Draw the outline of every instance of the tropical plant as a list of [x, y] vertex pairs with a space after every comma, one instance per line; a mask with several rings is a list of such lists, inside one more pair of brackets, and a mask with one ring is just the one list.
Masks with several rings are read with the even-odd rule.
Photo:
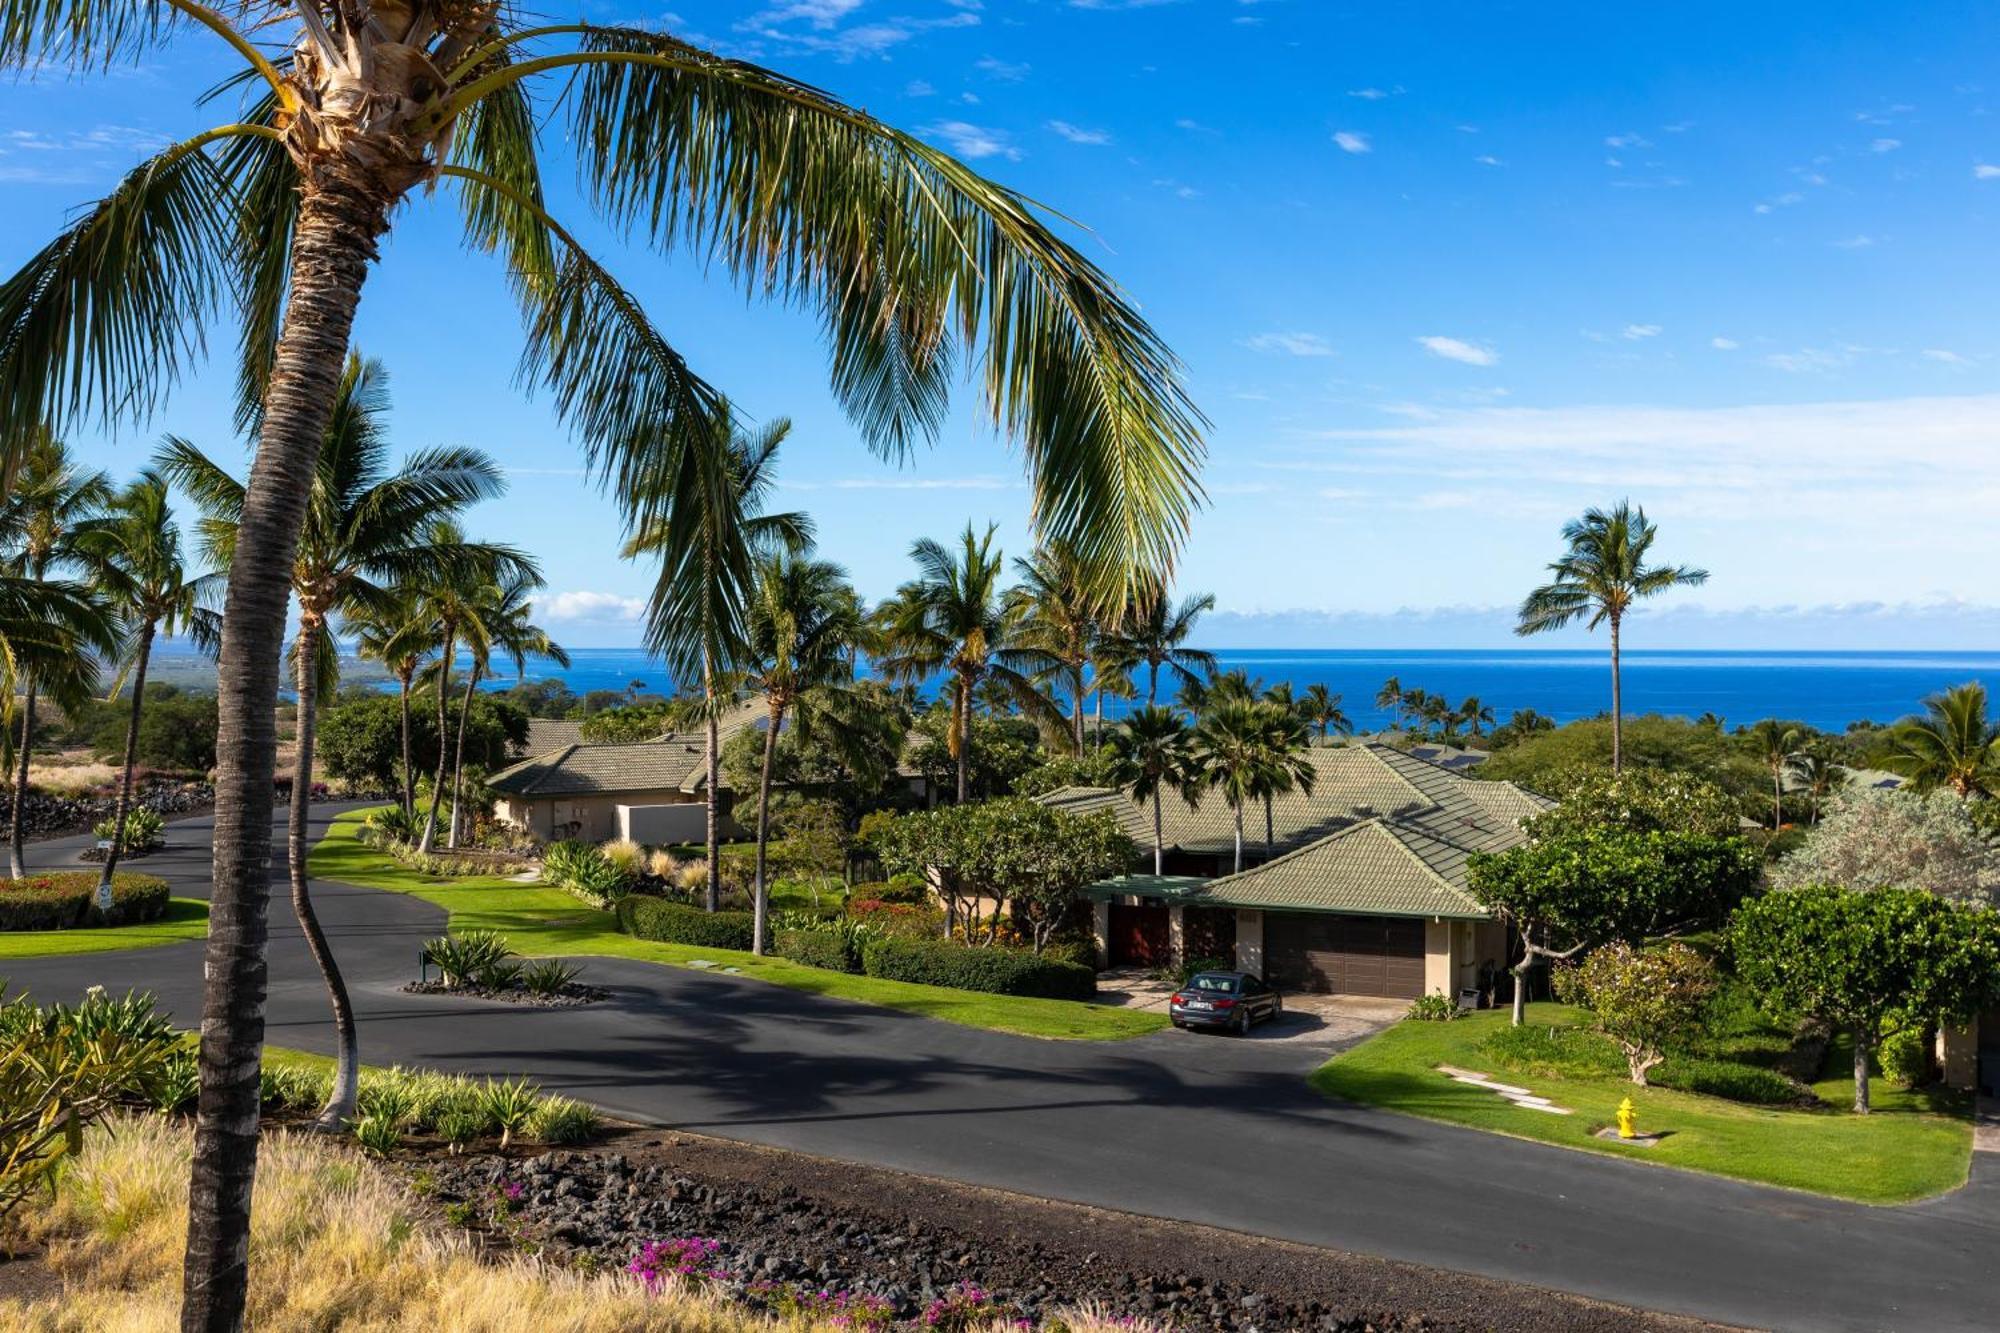
[[1003, 597], [1003, 615], [1008, 619], [1011, 641], [1038, 684], [1060, 685], [1070, 704], [1069, 737], [1073, 755], [1084, 754], [1086, 676], [1102, 637], [1100, 607], [1090, 594], [1088, 569], [1070, 544], [1056, 541], [1037, 548], [1028, 558], [1015, 558], [1014, 568], [1021, 581]]
[[1601, 1029], [1617, 1043], [1626, 1056], [1630, 1082], [1647, 1087], [1649, 1071], [1673, 1054], [1689, 1049], [1706, 1028], [1708, 1008], [1719, 988], [1715, 968], [1707, 957], [1679, 941], [1642, 950], [1620, 940], [1590, 952], [1579, 966], [1564, 971], [1557, 993], [1590, 1009]]
[[[181, 533], [174, 520], [165, 477], [150, 471], [106, 502], [104, 516], [86, 524], [75, 538], [75, 556], [89, 567], [92, 577], [120, 624], [124, 646], [122, 667], [129, 676], [131, 699], [111, 832], [97, 892], [98, 909], [108, 914], [112, 905], [112, 887], [119, 857], [128, 847], [149, 845], [128, 835], [127, 821], [135, 816], [131, 803], [149, 665], [156, 634], [185, 634], [199, 650], [211, 654], [219, 643], [219, 616], [202, 602], [213, 592], [213, 579], [191, 577], [182, 558]], [[146, 810], [156, 833], [160, 817]]]
[[1175, 710], [1149, 705], [1130, 714], [1111, 740], [1112, 753], [1130, 786], [1132, 799], [1144, 806], [1151, 805], [1153, 833], [1153, 873], [1163, 874], [1163, 829], [1162, 802], [1168, 793], [1180, 797], [1192, 809], [1198, 806], [1207, 779], [1198, 758], [1193, 729]]
[[1816, 827], [1819, 822], [1823, 805], [1839, 788], [1845, 778], [1846, 770], [1820, 746], [1809, 745], [1788, 757], [1785, 773], [1808, 798], [1810, 823]]
[[[158, 846], [163, 839], [164, 821], [157, 811], [140, 805], [93, 825], [93, 837], [119, 852], [149, 850]], [[102, 914], [111, 911], [109, 885], [105, 884], [97, 897], [97, 908]]]
[[581, 966], [558, 959], [542, 959], [525, 964], [519, 973], [518, 982], [522, 989], [532, 995], [547, 997], [564, 994], [582, 972]]
[[1493, 709], [1476, 696], [1469, 696], [1461, 701], [1454, 713], [1454, 722], [1465, 727], [1469, 735], [1477, 739], [1482, 733], [1482, 728], [1489, 728], [1495, 725], [1495, 714]]
[[1962, 798], [2000, 795], [2000, 727], [1989, 720], [1986, 689], [1980, 682], [1968, 682], [1925, 700], [1926, 715], [1899, 723], [1888, 736], [1889, 752], [1881, 761], [1882, 766], [1905, 777], [1920, 793], [1947, 788]]
[[1005, 690], [1024, 711], [1042, 725], [1061, 728], [1061, 712], [1033, 684], [1036, 658], [1017, 643], [1014, 620], [1005, 614], [999, 582], [1004, 559], [992, 543], [997, 525], [990, 525], [982, 537], [969, 523], [953, 550], [930, 538], [917, 541], [910, 550], [920, 574], [876, 611], [884, 651], [876, 667], [892, 679], [918, 683], [944, 673], [950, 712], [947, 746], [956, 768], [958, 802], [968, 800], [973, 713], [977, 693], [989, 684]]
[[398, 782], [402, 810], [412, 821], [412, 842], [415, 838], [415, 774], [411, 750], [411, 698], [416, 676], [438, 641], [433, 624], [421, 616], [421, 598], [409, 584], [391, 586], [382, 601], [344, 613], [341, 627], [353, 637], [359, 656], [380, 662], [398, 683], [401, 753]]
[[1797, 848], [1770, 869], [1772, 886], [1783, 889], [1834, 883], [1859, 892], [1892, 887], [1921, 888], [1948, 899], [1972, 903], [1991, 903], [2000, 892], [2000, 853], [1976, 825], [1970, 805], [1946, 788], [1925, 794], [1861, 788], [1838, 796], [1823, 821], [1815, 825]]
[[1234, 817], [1233, 874], [1243, 869], [1243, 807], [1253, 800], [1265, 803], [1267, 859], [1273, 850], [1272, 802], [1277, 795], [1296, 788], [1310, 795], [1317, 771], [1308, 758], [1305, 725], [1290, 708], [1264, 701], [1232, 697], [1203, 714], [1194, 731], [1193, 745], [1208, 786], [1220, 792]]
[[1212, 594], [1192, 595], [1175, 604], [1169, 598], [1165, 580], [1150, 576], [1143, 578], [1113, 635], [1133, 665], [1144, 664], [1148, 669], [1146, 706], [1156, 707], [1161, 670], [1165, 669], [1172, 680], [1197, 687], [1216, 670], [1214, 654], [1188, 645], [1200, 617], [1214, 609], [1215, 600]]
[[1375, 706], [1390, 713], [1393, 721], [1400, 721], [1406, 702], [1406, 693], [1397, 677], [1392, 676], [1386, 680], [1374, 697]]
[[[470, 822], [464, 815], [465, 738], [478, 682], [490, 676], [495, 655], [511, 660], [518, 680], [524, 678], [528, 656], [544, 657], [562, 667], [570, 666], [569, 654], [532, 620], [532, 595], [544, 583], [535, 564], [525, 559], [516, 566], [484, 582], [464, 604], [459, 629], [470, 658], [465, 689], [461, 696], [451, 762], [451, 808], [447, 846], [455, 849], [464, 835], [470, 834]], [[434, 790], [432, 817], [434, 822], [437, 796]]]
[[719, 846], [720, 714], [737, 697], [748, 652], [748, 615], [758, 558], [780, 550], [802, 551], [810, 545], [812, 525], [803, 513], [765, 513], [779, 449], [790, 432], [790, 421], [781, 417], [753, 435], [743, 433], [733, 421], [679, 448], [676, 473], [651, 478], [657, 492], [646, 499], [648, 516], [623, 548], [626, 559], [644, 555], [658, 560], [659, 570], [647, 607], [646, 645], [681, 681], [698, 682], [703, 695], [700, 714], [707, 731], [704, 792], [708, 859], [707, 909], [719, 910], [721, 892]]
[[1614, 772], [1623, 770], [1621, 637], [1624, 620], [1637, 602], [1676, 587], [1702, 585], [1708, 578], [1707, 571], [1687, 566], [1654, 566], [1647, 561], [1658, 531], [1642, 510], [1623, 500], [1608, 512], [1594, 507], [1566, 525], [1561, 534], [1568, 550], [1548, 567], [1554, 579], [1530, 592], [1520, 607], [1516, 633], [1523, 636], [1552, 631], [1586, 619], [1589, 630], [1608, 625], [1612, 676], [1612, 765]]
[[1330, 692], [1324, 683], [1316, 682], [1307, 686], [1297, 700], [1296, 707], [1302, 719], [1316, 730], [1321, 743], [1328, 741], [1330, 732], [1337, 732], [1343, 736], [1352, 735], [1353, 725], [1341, 707], [1342, 698], [1340, 694]]
[[470, 929], [453, 934], [449, 933], [426, 942], [421, 949], [422, 960], [438, 968], [446, 986], [481, 984], [514, 954], [505, 937], [494, 931], [482, 929]]

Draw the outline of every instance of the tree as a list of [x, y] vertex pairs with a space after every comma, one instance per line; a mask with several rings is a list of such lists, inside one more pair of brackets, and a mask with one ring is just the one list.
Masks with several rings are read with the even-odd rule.
[[1805, 738], [1805, 730], [1801, 725], [1773, 719], [1762, 719], [1748, 729], [1745, 735], [1752, 750], [1770, 775], [1772, 804], [1772, 829], [1777, 830], [1783, 823], [1782, 805], [1783, 779]]
[[[1769, 804], [1768, 774], [1736, 737], [1682, 718], [1649, 714], [1625, 719], [1622, 729], [1623, 776], [1645, 769], [1667, 770], [1699, 777], [1727, 791], [1742, 813], [1762, 817]], [[1608, 717], [1580, 720], [1523, 735], [1495, 753], [1474, 771], [1479, 779], [1509, 781], [1556, 798], [1586, 779], [1610, 774], [1613, 730]]]
[[[1037, 206], [932, 147], [808, 86], [651, 29], [583, 24], [483, 6], [259, 3], [227, 11], [20, 0], [0, 27], [0, 67], [83, 71], [141, 61], [197, 31], [227, 43], [255, 95], [240, 119], [162, 149], [71, 222], [0, 289], [0, 471], [33, 425], [78, 417], [143, 418], [204, 344], [199, 335], [227, 298], [241, 315], [242, 415], [260, 435], [237, 559], [229, 574], [219, 685], [222, 736], [203, 1073], [185, 1280], [187, 1328], [231, 1328], [241, 1323], [254, 1162], [276, 704], [290, 559], [364, 282], [392, 224], [443, 179], [457, 190], [472, 245], [503, 256], [529, 331], [523, 379], [542, 384], [622, 503], [639, 505], [683, 437], [718, 421], [716, 396], [550, 211], [536, 154], [545, 116], [530, 99], [530, 84], [557, 79], [567, 123], [551, 131], [576, 158], [581, 189], [613, 228], [696, 254], [748, 291], [808, 305], [823, 317], [837, 396], [874, 446], [900, 455], [939, 433], [956, 372], [971, 368], [995, 418], [1023, 443], [1042, 535], [1078, 539], [1104, 584], [1171, 563], [1195, 502], [1203, 422], [1181, 388], [1176, 361], [1108, 278], [1050, 230]], [[275, 61], [259, 43], [274, 36], [293, 47]]]
[[1146, 706], [1156, 706], [1161, 669], [1184, 687], [1197, 686], [1217, 669], [1213, 653], [1188, 646], [1198, 619], [1215, 607], [1212, 593], [1186, 597], [1176, 606], [1170, 601], [1164, 580], [1150, 579], [1143, 582], [1114, 635], [1134, 664], [1143, 663], [1148, 667]]
[[1717, 838], [1736, 837], [1741, 821], [1734, 800], [1716, 784], [1684, 771], [1653, 768], [1628, 768], [1623, 774], [1613, 775], [1600, 770], [1591, 771], [1547, 794], [1557, 799], [1557, 805], [1526, 820], [1523, 826], [1530, 838], [1544, 841], [1605, 828], [1634, 832], [1682, 832]]
[[788, 715], [797, 707], [796, 728], [810, 732], [816, 723], [839, 727], [840, 691], [853, 680], [856, 656], [873, 642], [859, 600], [839, 565], [773, 551], [758, 561], [747, 616], [745, 686], [765, 695], [766, 723], [759, 776], [754, 885], [753, 953], [764, 950], [769, 901], [766, 867], [773, 771], [778, 743]]
[[1482, 734], [1482, 727], [1491, 727], [1496, 723], [1493, 709], [1475, 696], [1468, 696], [1460, 704], [1455, 712], [1457, 721], [1465, 726], [1470, 736], [1477, 738]]
[[110, 500], [107, 513], [77, 536], [77, 554], [90, 565], [94, 584], [103, 591], [121, 626], [131, 699], [111, 838], [96, 891], [98, 912], [108, 914], [113, 908], [113, 879], [123, 846], [140, 740], [147, 674], [156, 634], [186, 634], [199, 650], [212, 652], [219, 638], [218, 616], [201, 602], [211, 583], [191, 576], [183, 563], [180, 528], [175, 523], [165, 478], [150, 470]]
[[[0, 537], [4, 537], [11, 574], [32, 582], [45, 582], [53, 571], [77, 571], [76, 537], [111, 498], [110, 478], [102, 471], [84, 469], [73, 460], [64, 444], [37, 425], [21, 455], [6, 459], [13, 477], [0, 518]], [[23, 696], [9, 833], [10, 875], [17, 880], [24, 875], [24, 810], [27, 800], [37, 696], [44, 684], [32, 668], [20, 670], [18, 684]], [[89, 689], [83, 662], [51, 663], [51, 668], [65, 672], [61, 687], [68, 705], [78, 703]], [[8, 703], [11, 708], [16, 681], [8, 681]]]
[[1858, 893], [1828, 884], [1768, 893], [1738, 908], [1730, 929], [1730, 947], [1737, 972], [1767, 1008], [1782, 1015], [1816, 1017], [1850, 1031], [1853, 1039], [1855, 1113], [1870, 1111], [1869, 1059], [1891, 1018], [1931, 1023], [1962, 1019], [1991, 1001], [2000, 971], [2000, 928], [1991, 912], [1951, 904], [1922, 889], [1884, 888]]
[[1624, 619], [1638, 601], [1679, 586], [1699, 586], [1707, 581], [1707, 571], [1687, 566], [1653, 566], [1646, 561], [1658, 532], [1642, 510], [1622, 501], [1608, 512], [1594, 508], [1564, 526], [1565, 554], [1547, 567], [1555, 578], [1531, 592], [1520, 607], [1516, 632], [1523, 636], [1555, 630], [1585, 618], [1591, 631], [1605, 624], [1609, 630], [1612, 684], [1612, 770], [1623, 768], [1622, 733], [1621, 631]]
[[[398, 683], [400, 762], [395, 775], [404, 816], [414, 819], [415, 803], [411, 698], [415, 678], [430, 653], [439, 645], [434, 625], [422, 615], [422, 599], [416, 588], [407, 583], [389, 587], [386, 598], [369, 606], [347, 611], [342, 617], [343, 628], [354, 637], [359, 655], [381, 662]], [[386, 769], [375, 776], [384, 783], [392, 780]]]
[[1198, 807], [1207, 779], [1197, 755], [1194, 733], [1185, 720], [1175, 711], [1151, 705], [1134, 711], [1113, 738], [1111, 748], [1136, 803], [1151, 806], [1153, 834], [1153, 874], [1163, 874], [1163, 829], [1162, 802], [1168, 794], [1180, 797], [1192, 809]]
[[1299, 696], [1298, 707], [1302, 718], [1310, 725], [1316, 728], [1321, 743], [1328, 741], [1330, 730], [1345, 736], [1352, 734], [1353, 725], [1341, 707], [1342, 697], [1339, 693], [1330, 693], [1324, 683], [1313, 683]]
[[1291, 709], [1263, 701], [1232, 698], [1206, 712], [1194, 729], [1194, 746], [1207, 786], [1219, 791], [1235, 816], [1233, 874], [1242, 871], [1243, 806], [1253, 800], [1266, 803], [1266, 855], [1271, 854], [1273, 839], [1271, 802], [1276, 795], [1297, 788], [1310, 794], [1317, 771], [1306, 757], [1305, 726]]
[[1580, 965], [1569, 971], [1560, 989], [1592, 1012], [1600, 1028], [1617, 1042], [1627, 1057], [1630, 1081], [1647, 1087], [1649, 1071], [1673, 1053], [1688, 1048], [1707, 1026], [1707, 1010], [1718, 989], [1714, 966], [1704, 955], [1677, 941], [1652, 949], [1639, 949], [1622, 941], [1591, 951]]
[[[395, 786], [403, 770], [406, 734], [410, 761], [415, 769], [434, 770], [439, 752], [437, 722], [430, 710], [417, 710], [410, 715], [408, 733], [403, 733], [400, 701], [394, 696], [362, 686], [346, 691], [320, 711], [316, 749], [320, 768], [327, 776], [371, 788]], [[527, 715], [502, 692], [480, 692], [473, 697], [465, 726], [465, 764], [490, 771], [506, 765], [528, 738]], [[447, 733], [447, 754], [453, 742], [452, 733]]]
[[1681, 832], [1637, 831], [1602, 826], [1551, 838], [1537, 838], [1498, 854], [1474, 853], [1468, 860], [1468, 883], [1471, 894], [1514, 932], [1521, 952], [1511, 968], [1514, 978], [1513, 1025], [1524, 1022], [1527, 981], [1536, 962], [1568, 960], [1599, 944], [1615, 941], [1632, 943], [1714, 924], [1757, 883], [1758, 863], [1755, 852], [1740, 839]]
[[997, 525], [990, 525], [982, 537], [969, 523], [954, 549], [930, 539], [918, 540], [910, 550], [920, 573], [877, 610], [877, 625], [884, 651], [876, 666], [890, 679], [918, 683], [944, 672], [950, 712], [949, 751], [956, 768], [958, 802], [969, 799], [975, 695], [989, 683], [1005, 690], [1028, 715], [1044, 725], [1061, 727], [1061, 712], [1035, 688], [1032, 678], [1038, 659], [1016, 641], [1017, 621], [1005, 612], [999, 583], [1003, 556], [992, 544]]
[[1857, 891], [1897, 887], [1921, 888], [1950, 900], [1989, 904], [2000, 889], [2000, 852], [1980, 833], [1967, 803], [1946, 789], [1922, 795], [1911, 792], [1868, 789], [1846, 793], [1837, 799], [1823, 821], [1811, 828], [1801, 845], [1770, 868], [1771, 883], [1779, 889], [1822, 883], [1838, 884]]
[[1786, 773], [1809, 798], [1810, 824], [1818, 826], [1823, 805], [1844, 780], [1846, 770], [1819, 746], [1810, 745], [1790, 756], [1787, 762]]
[[1386, 680], [1374, 697], [1374, 703], [1377, 708], [1387, 711], [1391, 716], [1392, 724], [1400, 722], [1406, 699], [1406, 695], [1398, 677], [1392, 676]]
[[532, 623], [532, 594], [543, 585], [542, 577], [531, 561], [486, 583], [469, 605], [462, 630], [471, 659], [460, 707], [452, 763], [452, 804], [448, 847], [457, 848], [462, 832], [470, 832], [469, 822], [462, 815], [467, 720], [479, 680], [490, 676], [495, 655], [513, 662], [517, 680], [523, 677], [527, 656], [545, 657], [566, 668], [570, 662], [568, 655], [542, 628]]
[[749, 650], [747, 621], [758, 559], [779, 550], [801, 552], [811, 545], [811, 521], [802, 513], [765, 514], [764, 508], [775, 481], [776, 456], [790, 429], [790, 420], [779, 417], [755, 435], [743, 434], [733, 423], [682, 449], [679, 474], [652, 480], [659, 490], [650, 503], [653, 514], [625, 544], [624, 557], [655, 557], [661, 565], [647, 606], [647, 645], [682, 682], [699, 682], [706, 730], [706, 778], [707, 910], [719, 911], [721, 893], [719, 843], [720, 715], [737, 696]]
[[1098, 604], [1089, 596], [1087, 567], [1069, 544], [1056, 541], [1038, 548], [1027, 558], [1016, 558], [1014, 565], [1021, 582], [1003, 596], [1003, 614], [1009, 622], [1009, 640], [1036, 683], [1059, 682], [1070, 699], [1070, 739], [1073, 755], [1082, 756], [1085, 746], [1086, 669], [1091, 665], [1102, 636]]
[[1889, 733], [1889, 753], [1881, 761], [1882, 766], [1909, 779], [1920, 793], [1947, 787], [1962, 798], [2000, 795], [2000, 727], [1989, 721], [1985, 686], [1971, 681], [1925, 700], [1926, 716], [1900, 723]]
[[904, 758], [909, 765], [922, 774], [931, 792], [945, 791], [955, 783], [963, 756], [967, 789], [972, 801], [1009, 794], [1026, 794], [1021, 786], [1038, 768], [1043, 752], [1037, 745], [1038, 727], [1019, 717], [978, 712], [965, 719], [966, 735], [962, 744], [959, 733], [961, 720], [948, 699], [914, 716]]

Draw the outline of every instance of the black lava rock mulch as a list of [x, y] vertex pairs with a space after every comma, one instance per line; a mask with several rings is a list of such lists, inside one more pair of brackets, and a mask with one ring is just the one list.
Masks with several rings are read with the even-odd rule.
[[518, 986], [505, 988], [465, 985], [448, 986], [442, 982], [410, 982], [400, 988], [406, 993], [422, 995], [438, 995], [491, 1000], [538, 1008], [567, 1008], [584, 1006], [609, 998], [609, 992], [601, 988], [571, 982], [555, 993], [535, 993]]

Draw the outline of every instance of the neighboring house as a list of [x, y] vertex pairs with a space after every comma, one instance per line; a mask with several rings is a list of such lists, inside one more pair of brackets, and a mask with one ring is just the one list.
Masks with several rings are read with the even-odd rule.
[[528, 722], [528, 736], [526, 744], [517, 752], [521, 757], [548, 754], [565, 747], [584, 743], [581, 720], [530, 718]]
[[[1552, 804], [1511, 784], [1480, 781], [1388, 746], [1372, 743], [1308, 751], [1318, 775], [1311, 795], [1289, 793], [1273, 802], [1273, 857], [1265, 860], [1262, 805], [1245, 808], [1245, 871], [1232, 875], [1234, 815], [1213, 792], [1194, 809], [1169, 794], [1161, 807], [1167, 875], [1130, 875], [1091, 888], [1101, 960], [1113, 966], [1221, 957], [1284, 988], [1397, 997], [1487, 989], [1506, 964], [1507, 932], [1467, 891], [1466, 862], [1471, 852], [1504, 850], [1523, 840], [1520, 821]], [[1043, 797], [1045, 804], [1074, 812], [1110, 809], [1149, 861], [1153, 811], [1119, 789], [1068, 788]]]

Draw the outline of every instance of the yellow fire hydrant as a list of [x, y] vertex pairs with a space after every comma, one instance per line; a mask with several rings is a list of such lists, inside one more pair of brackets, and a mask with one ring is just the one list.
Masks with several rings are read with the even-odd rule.
[[1628, 1095], [1621, 1102], [1616, 1111], [1618, 1134], [1621, 1139], [1632, 1139], [1637, 1137], [1635, 1124], [1636, 1120], [1636, 1108]]

